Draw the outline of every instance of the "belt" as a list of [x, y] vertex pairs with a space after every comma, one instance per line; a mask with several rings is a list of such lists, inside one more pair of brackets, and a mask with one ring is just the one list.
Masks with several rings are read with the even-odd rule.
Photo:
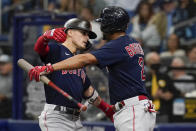
[[77, 116], [81, 115], [80, 114], [80, 110], [79, 109], [66, 107], [57, 105], [58, 106], [55, 106], [54, 110], [57, 111], [61, 112], [59, 113], [71, 114]]
[[138, 103], [140, 101], [148, 99], [148, 97], [144, 95], [141, 95], [134, 97], [124, 100], [120, 102], [118, 102], [113, 106], [113, 110], [116, 112], [120, 110], [126, 105], [134, 105]]

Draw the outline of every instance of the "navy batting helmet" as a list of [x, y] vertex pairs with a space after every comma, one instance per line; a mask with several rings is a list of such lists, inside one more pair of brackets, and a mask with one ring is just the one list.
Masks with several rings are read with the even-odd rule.
[[66, 28], [65, 31], [65, 32], [70, 29], [75, 29], [82, 30], [88, 32], [89, 37], [90, 39], [94, 39], [98, 36], [92, 31], [92, 28], [90, 22], [82, 19], [77, 18], [73, 18], [69, 20], [65, 23], [64, 27]]
[[129, 21], [129, 16], [125, 9], [124, 9], [120, 7], [113, 6], [109, 6], [105, 8], [101, 11], [100, 18], [96, 19], [96, 21], [101, 23], [101, 28], [102, 32], [107, 33], [113, 33], [122, 31], [124, 32], [127, 28]]

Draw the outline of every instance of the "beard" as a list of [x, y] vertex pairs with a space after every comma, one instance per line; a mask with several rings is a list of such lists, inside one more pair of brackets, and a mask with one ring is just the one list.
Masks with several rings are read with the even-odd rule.
[[103, 40], [109, 41], [110, 39], [110, 35], [105, 33], [103, 33]]

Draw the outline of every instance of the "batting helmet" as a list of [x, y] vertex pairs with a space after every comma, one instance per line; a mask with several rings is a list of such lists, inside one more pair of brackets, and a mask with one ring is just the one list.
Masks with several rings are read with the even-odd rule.
[[73, 18], [69, 20], [65, 23], [64, 27], [66, 28], [65, 31], [65, 32], [70, 29], [74, 29], [83, 30], [87, 32], [88, 32], [89, 37], [90, 39], [94, 39], [98, 36], [92, 31], [92, 28], [90, 22], [82, 19], [77, 18]]
[[101, 23], [101, 28], [102, 32], [107, 33], [113, 33], [117, 32], [122, 31], [124, 32], [127, 28], [129, 21], [129, 16], [125, 9], [124, 9], [120, 7], [113, 6], [109, 6], [105, 8], [101, 11], [100, 18], [96, 19], [96, 21]]

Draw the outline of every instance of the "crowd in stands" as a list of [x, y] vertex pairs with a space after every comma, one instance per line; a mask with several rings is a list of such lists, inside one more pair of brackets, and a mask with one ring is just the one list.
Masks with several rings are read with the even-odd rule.
[[[46, 12], [59, 14], [64, 13], [75, 13], [77, 17], [89, 20], [92, 25], [92, 29], [98, 36], [95, 40], [91, 41], [93, 44], [92, 50], [96, 50], [103, 46], [107, 42], [101, 38], [103, 38], [99, 23], [95, 22], [94, 20], [100, 13], [101, 9], [109, 5], [120, 6], [126, 9], [130, 16], [130, 23], [127, 31], [127, 35], [131, 36], [140, 42], [144, 50], [145, 55], [146, 83], [146, 88], [158, 111], [157, 122], [172, 122], [172, 103], [175, 98], [181, 97], [185, 98], [187, 94], [196, 91], [196, 82], [194, 82], [196, 78], [196, 8], [196, 0], [48, 0], [47, 8], [44, 7], [44, 0], [2, 0], [2, 4], [1, 34], [6, 35], [9, 39], [6, 41], [0, 41], [0, 47], [1, 51], [0, 56], [0, 108], [1, 106], [0, 118], [6, 118], [2, 112], [4, 107], [11, 109], [11, 104], [12, 91], [11, 93], [12, 84], [11, 80], [12, 70], [10, 63], [13, 56], [11, 56], [11, 51], [6, 48], [12, 48], [13, 37], [10, 37], [13, 33], [13, 17], [21, 13], [30, 13], [28, 14]], [[94, 66], [87, 67], [87, 72], [94, 86], [102, 97], [109, 103], [107, 79], [107, 70], [101, 70]], [[40, 62], [36, 54], [32, 58], [33, 45], [40, 34], [40, 27], [25, 27], [24, 32], [25, 37], [24, 42], [28, 43], [24, 52], [24, 57], [33, 61], [34, 66]], [[89, 111], [87, 113], [83, 113], [82, 118], [83, 120], [92, 121], [108, 120], [103, 114], [92, 107], [89, 107]], [[41, 29], [41, 33], [51, 28], [47, 26], [43, 26]], [[10, 106], [4, 106], [6, 101]], [[179, 79], [185, 82], [178, 82]], [[4, 46], [2, 48], [1, 44], [2, 42]], [[9, 114], [7, 118], [12, 117]], [[191, 80], [193, 82], [186, 82], [187, 81]], [[192, 97], [196, 97], [196, 95], [192, 95]], [[183, 68], [181, 69], [175, 69], [177, 68]], [[95, 117], [94, 114], [98, 114]]]

